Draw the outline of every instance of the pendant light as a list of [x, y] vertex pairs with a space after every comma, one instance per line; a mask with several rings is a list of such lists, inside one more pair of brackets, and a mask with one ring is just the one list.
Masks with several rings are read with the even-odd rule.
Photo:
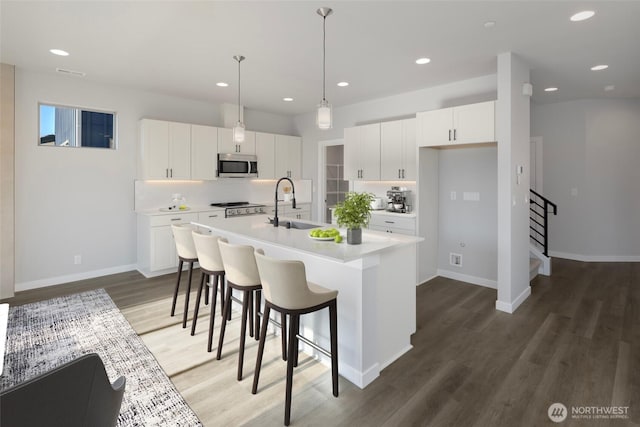
[[326, 99], [325, 93], [326, 79], [325, 72], [326, 74], [326, 17], [333, 13], [331, 8], [322, 7], [317, 10], [317, 14], [323, 17], [323, 97], [321, 102], [317, 107], [316, 123], [319, 129], [330, 129], [332, 126], [332, 113], [331, 106]]
[[244, 124], [241, 119], [240, 89], [240, 63], [246, 58], [240, 55], [232, 56], [238, 63], [238, 120], [236, 124], [233, 129], [233, 141], [237, 143], [242, 143], [245, 139], [245, 128]]

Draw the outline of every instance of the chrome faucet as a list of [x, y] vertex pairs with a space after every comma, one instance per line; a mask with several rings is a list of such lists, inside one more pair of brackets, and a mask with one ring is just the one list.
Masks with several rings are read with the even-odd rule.
[[275, 189], [275, 216], [273, 220], [274, 227], [279, 227], [278, 210], [278, 188], [281, 181], [286, 180], [290, 182], [292, 187], [292, 208], [296, 210], [295, 187], [293, 181], [287, 177], [282, 177], [277, 181]]

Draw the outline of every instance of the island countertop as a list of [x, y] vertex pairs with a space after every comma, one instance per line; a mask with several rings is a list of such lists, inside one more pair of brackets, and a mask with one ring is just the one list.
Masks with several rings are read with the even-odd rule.
[[[276, 227], [268, 223], [267, 217], [262, 215], [229, 218], [211, 225], [204, 225], [193, 221], [192, 224], [213, 230], [214, 234], [218, 229], [223, 235], [228, 233], [246, 237], [267, 243], [308, 253], [317, 256], [340, 262], [348, 262], [397, 247], [415, 244], [423, 239], [419, 237], [396, 234], [392, 235], [385, 233], [363, 229], [362, 236], [362, 243], [357, 245], [346, 244], [346, 229], [339, 229], [343, 239], [342, 243], [336, 243], [332, 240], [328, 241], [315, 240], [309, 237], [309, 229], [303, 229], [287, 228], [283, 226]], [[323, 228], [332, 227], [328, 224], [320, 224], [308, 221], [295, 220], [290, 218], [280, 218], [281, 225], [286, 221], [293, 221], [297, 223], [313, 224]]]

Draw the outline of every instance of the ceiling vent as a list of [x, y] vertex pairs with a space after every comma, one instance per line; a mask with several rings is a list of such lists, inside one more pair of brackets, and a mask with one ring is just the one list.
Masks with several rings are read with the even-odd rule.
[[65, 69], [61, 68], [56, 68], [56, 71], [60, 73], [74, 76], [78, 77], [82, 77], [86, 76], [86, 73], [78, 71]]

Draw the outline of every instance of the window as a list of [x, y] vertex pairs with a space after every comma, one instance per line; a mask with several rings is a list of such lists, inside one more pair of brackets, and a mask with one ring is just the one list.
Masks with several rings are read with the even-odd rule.
[[39, 145], [62, 147], [86, 147], [116, 149], [115, 139], [116, 116], [114, 112], [95, 111], [71, 107], [39, 104]]

